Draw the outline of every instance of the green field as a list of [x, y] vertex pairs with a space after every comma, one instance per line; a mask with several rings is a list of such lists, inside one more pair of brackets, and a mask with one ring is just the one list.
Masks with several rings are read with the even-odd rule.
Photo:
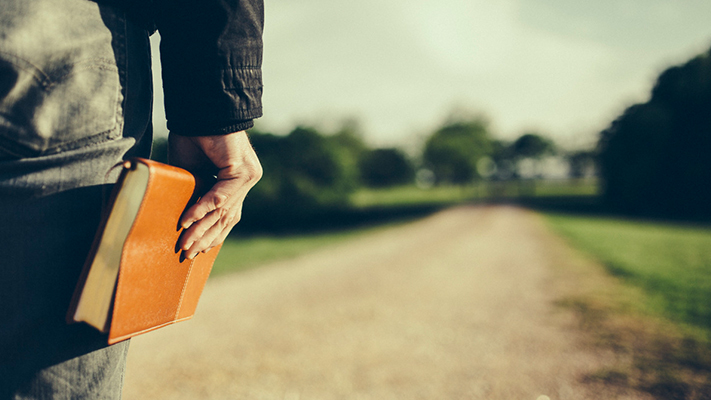
[[440, 186], [427, 189], [422, 189], [412, 185], [402, 186], [380, 189], [362, 188], [351, 196], [351, 202], [354, 207], [361, 208], [389, 206], [398, 207], [421, 204], [445, 204], [456, 203], [474, 199], [480, 198], [485, 189], [483, 184], [475, 184], [464, 186]]
[[604, 264], [610, 273], [621, 278], [626, 283], [642, 288], [647, 296], [647, 302], [639, 306], [646, 311], [661, 314], [674, 320], [707, 329], [711, 329], [711, 228], [625, 220], [618, 218], [597, 218], [565, 215], [547, 214], [547, 219], [554, 230], [569, 240], [571, 244]]
[[545, 197], [558, 196], [593, 196], [598, 194], [598, 185], [596, 179], [566, 179], [558, 180], [487, 182], [480, 182], [469, 185], [459, 186], [436, 186], [425, 190], [412, 185], [380, 189], [362, 188], [351, 197], [351, 201], [354, 207], [363, 208], [379, 206], [402, 206], [418, 204], [452, 204], [472, 200], [496, 198], [515, 198], [523, 196]]

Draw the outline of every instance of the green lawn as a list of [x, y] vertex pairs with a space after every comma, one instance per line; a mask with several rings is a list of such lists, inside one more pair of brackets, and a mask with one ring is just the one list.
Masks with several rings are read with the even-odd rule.
[[711, 228], [659, 223], [633, 221], [617, 218], [596, 218], [565, 215], [547, 214], [546, 217], [553, 229], [569, 240], [571, 244], [602, 262], [610, 272], [629, 284], [643, 288], [649, 300], [641, 307], [677, 320], [707, 329], [711, 328]]
[[594, 196], [599, 194], [599, 186], [596, 179], [579, 179], [575, 180], [562, 180], [540, 181], [536, 183], [535, 192], [535, 196], [539, 197], [558, 196]]
[[412, 185], [378, 189], [362, 188], [351, 197], [352, 206], [363, 208], [378, 206], [402, 206], [418, 204], [452, 204], [470, 200], [485, 199], [494, 197], [515, 198], [521, 196], [547, 197], [554, 196], [593, 196], [598, 194], [598, 185], [595, 179], [566, 180], [485, 182], [479, 182], [474, 184], [459, 186], [449, 185], [437, 186], [427, 189], [422, 189]]
[[481, 197], [484, 190], [484, 184], [476, 184], [464, 186], [439, 186], [427, 189], [423, 189], [410, 185], [379, 189], [362, 188], [351, 196], [351, 202], [354, 207], [361, 208], [389, 206], [400, 207], [409, 205], [428, 204], [441, 204], [456, 203]]

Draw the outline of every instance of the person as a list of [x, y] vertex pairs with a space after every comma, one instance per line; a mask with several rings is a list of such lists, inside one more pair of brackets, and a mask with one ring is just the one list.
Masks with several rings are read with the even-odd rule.
[[263, 172], [245, 131], [261, 116], [263, 0], [4, 0], [0, 5], [0, 250], [3, 254], [0, 263], [0, 399], [118, 399], [121, 395], [128, 341], [107, 347], [106, 336], [84, 324], [66, 324], [64, 315], [99, 223], [102, 208], [120, 169], [114, 167], [129, 157], [149, 157], [152, 139], [151, 114], [152, 103], [149, 35], [157, 28], [161, 37], [161, 61], [171, 163], [195, 171], [208, 171], [219, 177], [216, 183], [180, 220], [185, 229], [178, 243], [190, 258], [221, 243], [239, 219], [244, 198]]

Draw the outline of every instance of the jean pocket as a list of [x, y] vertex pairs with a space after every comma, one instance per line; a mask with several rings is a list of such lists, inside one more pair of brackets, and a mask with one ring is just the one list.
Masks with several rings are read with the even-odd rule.
[[0, 158], [13, 158], [32, 157], [56, 153], [117, 137], [120, 133], [118, 116], [121, 104], [121, 89], [118, 69], [114, 61], [101, 58], [87, 59], [53, 68], [49, 74], [31, 63], [11, 54], [0, 52]]

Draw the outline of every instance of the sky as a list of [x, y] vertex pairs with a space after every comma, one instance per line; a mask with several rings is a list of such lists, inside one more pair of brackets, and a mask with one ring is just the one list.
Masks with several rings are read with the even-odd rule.
[[[285, 135], [299, 123], [334, 131], [346, 119], [357, 119], [368, 143], [375, 146], [416, 146], [453, 114], [486, 115], [496, 137], [510, 140], [532, 130], [549, 136], [568, 148], [590, 146], [605, 127], [629, 105], [647, 100], [657, 75], [669, 66], [681, 63], [711, 47], [711, 0], [358, 0], [265, 0], [264, 65], [264, 116], [256, 122], [259, 129]], [[165, 125], [161, 96], [157, 96], [155, 117], [157, 132]]]

